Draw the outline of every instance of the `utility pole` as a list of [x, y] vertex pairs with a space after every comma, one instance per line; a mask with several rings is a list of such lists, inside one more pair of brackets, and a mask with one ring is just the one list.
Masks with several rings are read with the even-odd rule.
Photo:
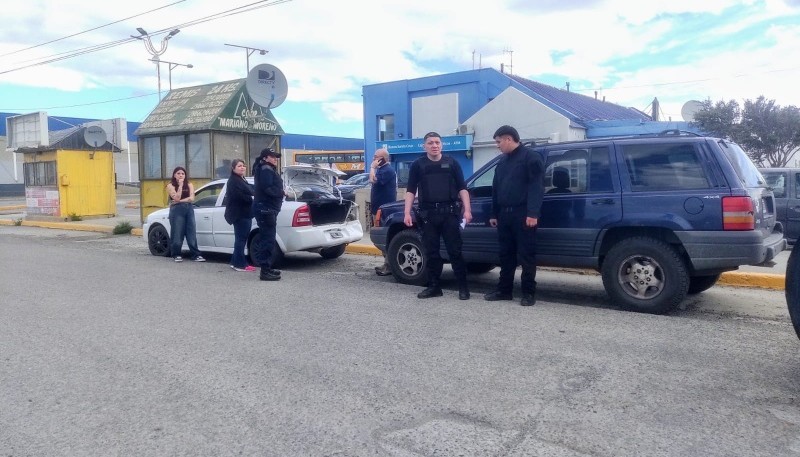
[[263, 49], [244, 46], [232, 44], [226, 44], [224, 45], [234, 47], [241, 48], [245, 49], [246, 53], [246, 69], [247, 67], [246, 75], [248, 75], [250, 71], [249, 58], [255, 51], [259, 51], [259, 55], [265, 55], [268, 51]]
[[503, 51], [504, 54], [508, 53], [510, 57], [510, 61], [508, 67], [507, 65], [509, 75], [513, 75], [513, 50], [509, 50], [505, 49]]
[[172, 91], [171, 78], [171, 71], [179, 66], [182, 66], [188, 68], [193, 68], [193, 64], [184, 64], [154, 59], [150, 60], [158, 65], [161, 63], [167, 63], [169, 71], [169, 90]]
[[180, 29], [175, 29], [169, 32], [161, 41], [159, 49], [157, 51], [151, 42], [151, 36], [142, 28], [137, 28], [137, 31], [141, 34], [138, 36], [131, 35], [131, 37], [143, 41], [146, 49], [151, 55], [153, 57], [151, 61], [156, 62], [157, 70], [159, 101], [161, 100], [160, 66], [159, 61], [159, 57], [166, 52], [169, 40], [180, 32]]

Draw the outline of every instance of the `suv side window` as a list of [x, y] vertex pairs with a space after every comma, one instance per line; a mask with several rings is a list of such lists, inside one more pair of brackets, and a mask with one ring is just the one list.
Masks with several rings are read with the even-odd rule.
[[623, 145], [621, 149], [627, 167], [631, 182], [631, 190], [635, 192], [645, 191], [695, 189], [709, 188], [709, 182], [705, 173], [698, 151], [690, 144], [645, 144]]
[[496, 168], [496, 164], [487, 169], [479, 176], [474, 179], [469, 185], [468, 190], [471, 198], [486, 197], [492, 197], [492, 185]]
[[558, 150], [551, 151], [548, 155], [545, 173], [545, 194], [564, 193], [611, 192], [613, 188], [610, 167], [610, 149], [604, 146], [586, 149]]

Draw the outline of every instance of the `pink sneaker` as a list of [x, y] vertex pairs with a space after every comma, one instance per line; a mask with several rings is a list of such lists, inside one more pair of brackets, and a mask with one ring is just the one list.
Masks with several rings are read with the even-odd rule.
[[248, 266], [244, 268], [244, 271], [249, 272], [253, 272], [257, 270], [254, 266], [248, 265]]

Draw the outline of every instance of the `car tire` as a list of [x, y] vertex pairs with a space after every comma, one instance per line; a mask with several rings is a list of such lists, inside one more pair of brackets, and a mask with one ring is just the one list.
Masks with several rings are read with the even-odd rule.
[[[247, 246], [247, 257], [251, 265], [256, 267], [260, 267], [253, 254], [254, 250], [253, 248], [260, 239], [259, 231], [257, 230], [252, 233]], [[284, 262], [284, 255], [276, 240], [276, 243], [272, 255], [272, 268], [277, 268]]]
[[473, 274], [484, 274], [495, 269], [496, 265], [489, 263], [467, 263], [466, 268], [467, 272]]
[[157, 256], [168, 257], [170, 254], [170, 238], [166, 228], [160, 225], [155, 225], [148, 231], [148, 247], [151, 254]]
[[785, 293], [788, 311], [794, 328], [799, 339], [800, 337], [800, 247], [800, 243], [795, 243], [788, 260], [785, 278]]
[[337, 246], [326, 248], [321, 249], [319, 253], [322, 258], [331, 260], [342, 256], [345, 252], [347, 244], [343, 244]]
[[687, 293], [691, 295], [700, 293], [705, 291], [714, 286], [719, 279], [722, 274], [714, 274], [716, 275], [694, 276], [690, 277], [689, 285]]
[[427, 284], [428, 274], [427, 269], [428, 267], [421, 238], [418, 232], [414, 229], [406, 229], [394, 236], [389, 244], [387, 255], [387, 260], [394, 276], [398, 282], [405, 284], [416, 285], [421, 286]]
[[628, 310], [656, 314], [662, 314], [674, 310], [686, 296], [689, 285], [689, 276], [684, 261], [673, 247], [662, 241], [648, 237], [634, 237], [618, 243], [611, 248], [606, 256], [601, 269], [604, 286], [613, 302]]

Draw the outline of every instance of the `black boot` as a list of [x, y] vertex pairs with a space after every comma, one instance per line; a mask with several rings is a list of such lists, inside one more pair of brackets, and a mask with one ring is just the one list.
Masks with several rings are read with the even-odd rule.
[[265, 281], [274, 281], [282, 279], [279, 273], [277, 274], [273, 273], [274, 270], [262, 268], [260, 272], [260, 280]]
[[420, 299], [424, 299], [443, 296], [443, 290], [438, 286], [429, 286], [421, 292], [416, 296]]
[[461, 284], [459, 287], [459, 299], [462, 300], [467, 300], [470, 298], [470, 294], [468, 286], [465, 284]]
[[510, 300], [514, 299], [512, 293], [508, 293], [502, 292], [496, 289], [495, 291], [485, 294], [484, 299], [487, 301], [493, 301]]
[[523, 293], [521, 298], [520, 305], [523, 306], [533, 306], [536, 302], [534, 293]]

